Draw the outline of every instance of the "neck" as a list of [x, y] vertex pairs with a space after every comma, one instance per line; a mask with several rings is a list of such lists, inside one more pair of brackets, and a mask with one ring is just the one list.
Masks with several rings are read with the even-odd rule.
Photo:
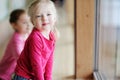
[[49, 34], [50, 34], [50, 30], [46, 30], [42, 31], [43, 36], [49, 40], [50, 39]]

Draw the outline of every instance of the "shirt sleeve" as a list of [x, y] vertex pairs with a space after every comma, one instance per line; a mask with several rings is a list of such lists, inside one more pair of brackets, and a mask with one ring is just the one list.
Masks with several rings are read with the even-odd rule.
[[13, 54], [16, 59], [18, 59], [24, 47], [24, 42], [23, 44], [22, 40], [18, 39], [15, 39], [13, 45], [14, 45], [13, 48], [13, 52], [14, 50]]
[[41, 52], [42, 44], [39, 38], [35, 37], [32, 37], [29, 42], [30, 46], [29, 47], [30, 55], [31, 63], [34, 74], [35, 75], [34, 80], [44, 80], [43, 72], [42, 65], [42, 59]]
[[52, 53], [49, 58], [46, 65], [45, 70], [45, 80], [52, 80], [52, 74], [53, 62], [53, 53]]

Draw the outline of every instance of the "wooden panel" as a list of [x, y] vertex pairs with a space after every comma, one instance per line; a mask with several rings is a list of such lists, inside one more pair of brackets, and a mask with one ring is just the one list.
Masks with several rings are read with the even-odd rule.
[[76, 50], [76, 78], [91, 78], [91, 75], [93, 71], [93, 60], [94, 56], [93, 52], [94, 54], [93, 48], [94, 50], [94, 0], [76, 0], [76, 22], [77, 20], [76, 25], [76, 47], [77, 45]]

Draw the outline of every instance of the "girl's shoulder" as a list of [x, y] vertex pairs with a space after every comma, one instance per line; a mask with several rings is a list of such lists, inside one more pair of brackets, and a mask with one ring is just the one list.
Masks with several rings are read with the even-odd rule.
[[44, 45], [42, 45], [43, 43], [42, 39], [39, 33], [38, 32], [33, 30], [29, 36], [26, 42], [26, 45], [32, 46], [36, 46], [41, 47]]
[[22, 36], [18, 33], [16, 32], [14, 32], [12, 38], [13, 41], [15, 42], [19, 42], [24, 40]]
[[40, 31], [38, 31], [35, 29], [34, 28], [28, 38], [29, 40], [36, 41], [41, 41], [41, 36], [39, 32]]

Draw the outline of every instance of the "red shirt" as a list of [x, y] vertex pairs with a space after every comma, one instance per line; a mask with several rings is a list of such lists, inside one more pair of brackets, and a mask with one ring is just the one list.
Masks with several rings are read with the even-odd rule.
[[24, 50], [22, 52], [17, 62], [17, 65], [15, 71], [16, 74], [25, 78], [36, 80], [52, 80], [52, 73], [53, 59], [53, 55], [55, 43], [55, 38], [53, 33], [51, 31], [50, 34], [50, 40], [46, 39], [40, 32], [40, 31], [35, 28], [34, 28], [32, 32], [28, 38], [25, 44]]

